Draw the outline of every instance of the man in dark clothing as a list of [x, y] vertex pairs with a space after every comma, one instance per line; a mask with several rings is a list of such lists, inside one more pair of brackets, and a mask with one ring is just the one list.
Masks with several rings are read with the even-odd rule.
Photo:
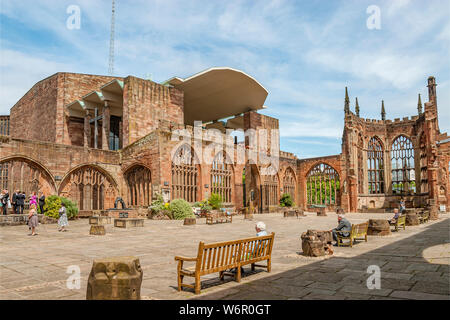
[[40, 210], [40, 214], [44, 214], [45, 197], [44, 193], [42, 192], [40, 192], [39, 204]]
[[331, 230], [332, 232], [333, 240], [336, 241], [337, 241], [337, 231], [349, 231], [347, 232], [340, 233], [344, 236], [349, 236], [349, 232], [351, 231], [352, 226], [350, 222], [345, 218], [343, 214], [338, 214], [338, 219], [339, 225], [335, 228]]
[[16, 197], [17, 210], [17, 214], [23, 214], [24, 205], [26, 196], [25, 195], [23, 192], [19, 192], [19, 193]]
[[12, 200], [13, 214], [17, 214], [17, 197], [20, 195], [19, 190], [17, 190], [13, 193]]

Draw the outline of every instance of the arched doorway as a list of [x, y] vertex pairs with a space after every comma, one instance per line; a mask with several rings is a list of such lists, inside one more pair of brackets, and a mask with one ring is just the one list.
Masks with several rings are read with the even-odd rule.
[[152, 196], [151, 183], [151, 172], [148, 168], [141, 165], [135, 165], [126, 171], [124, 175], [127, 187], [127, 205], [134, 207], [140, 206], [144, 206], [148, 207], [151, 203]]
[[325, 163], [319, 163], [310, 170], [307, 175], [307, 201], [308, 205], [340, 205], [340, 184], [338, 172], [331, 166]]
[[254, 164], [247, 163], [245, 167], [245, 181], [246, 201], [247, 201], [246, 205], [247, 207], [251, 205], [255, 208], [255, 212], [262, 212], [262, 196], [261, 198], [262, 189], [259, 171], [256, 165]]

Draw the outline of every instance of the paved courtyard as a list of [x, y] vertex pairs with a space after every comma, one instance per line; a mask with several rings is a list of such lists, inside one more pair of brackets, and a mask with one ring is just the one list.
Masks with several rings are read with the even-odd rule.
[[[146, 220], [143, 228], [119, 229], [107, 224], [105, 236], [90, 236], [88, 220], [71, 221], [69, 232], [58, 232], [56, 225], [39, 225], [37, 237], [29, 237], [27, 226], [4, 227], [0, 229], [0, 299], [85, 299], [87, 282], [93, 259], [105, 257], [133, 255], [139, 257], [144, 273], [141, 294], [143, 299], [376, 299], [450, 299], [450, 218], [448, 214], [441, 214], [440, 219], [418, 226], [410, 227], [385, 237], [369, 236], [368, 242], [358, 242], [353, 248], [337, 247], [333, 256], [314, 258], [302, 256], [300, 234], [308, 229], [329, 230], [337, 225], [336, 215], [330, 212], [327, 217], [318, 217], [310, 212], [304, 218], [283, 218], [281, 214], [270, 214], [256, 215], [253, 221], [244, 220], [242, 216], [235, 217], [232, 224], [206, 225], [204, 219], [199, 219], [195, 226], [183, 226], [183, 221], [160, 221]], [[228, 278], [224, 282], [218, 281], [218, 274], [202, 277], [202, 294], [195, 296], [192, 291], [177, 292], [175, 255], [196, 256], [199, 241], [214, 242], [255, 236], [254, 223], [259, 220], [266, 222], [269, 232], [275, 232], [271, 274], [261, 270], [252, 271], [247, 267], [240, 284]], [[72, 265], [80, 266], [81, 273], [81, 290], [66, 288], [67, 268]], [[366, 281], [369, 276], [367, 269], [372, 264], [381, 268], [381, 288], [372, 290], [367, 289]], [[370, 218], [390, 218], [393, 214], [366, 214], [354, 213], [347, 215], [351, 223], [361, 223]], [[186, 278], [188, 283], [194, 278]]]

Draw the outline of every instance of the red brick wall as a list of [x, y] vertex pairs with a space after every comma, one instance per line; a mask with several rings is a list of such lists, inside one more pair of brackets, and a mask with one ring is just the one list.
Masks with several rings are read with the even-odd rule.
[[69, 128], [68, 113], [63, 108], [68, 104], [78, 99], [92, 91], [98, 89], [103, 85], [115, 78], [122, 79], [115, 77], [68, 73], [58, 73], [37, 83], [11, 108], [11, 136], [15, 138], [71, 144], [73, 140], [69, 132]]
[[158, 128], [160, 120], [165, 120], [179, 124], [184, 124], [184, 112], [183, 114], [184, 97], [183, 92], [177, 89], [168, 87], [149, 81], [130, 76], [124, 80], [124, 97], [123, 126], [124, 130], [123, 139], [123, 145], [125, 146], [130, 144], [145, 136]]

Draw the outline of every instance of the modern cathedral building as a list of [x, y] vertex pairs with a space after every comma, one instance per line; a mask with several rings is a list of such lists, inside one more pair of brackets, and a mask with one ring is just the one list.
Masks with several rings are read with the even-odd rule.
[[[25, 191], [27, 195], [34, 191], [65, 196], [77, 202], [82, 213], [89, 215], [99, 210], [112, 208], [117, 197], [122, 197], [128, 207], [146, 207], [160, 194], [167, 200], [183, 198], [191, 203], [205, 199], [212, 193], [220, 193], [225, 205], [238, 209], [251, 203], [260, 212], [276, 211], [281, 194], [290, 193], [297, 206], [307, 210], [315, 205], [326, 205], [330, 211], [339, 206], [349, 212], [391, 208], [398, 205], [399, 197], [404, 197], [408, 206], [432, 205], [449, 207], [449, 187], [450, 139], [439, 131], [435, 77], [428, 78], [428, 101], [423, 106], [419, 95], [416, 116], [387, 120], [382, 105], [381, 120], [360, 118], [357, 99], [354, 113], [350, 109], [350, 101], [346, 90], [344, 106], [345, 115], [341, 154], [309, 159], [299, 159], [293, 154], [279, 150], [279, 120], [257, 112], [263, 108], [268, 92], [258, 81], [243, 72], [229, 68], [213, 68], [184, 79], [175, 77], [161, 84], [131, 76], [125, 78], [69, 73], [58, 73], [35, 84], [11, 109], [9, 116], [0, 116], [0, 188]], [[238, 141], [235, 131], [243, 131], [243, 141]]]

